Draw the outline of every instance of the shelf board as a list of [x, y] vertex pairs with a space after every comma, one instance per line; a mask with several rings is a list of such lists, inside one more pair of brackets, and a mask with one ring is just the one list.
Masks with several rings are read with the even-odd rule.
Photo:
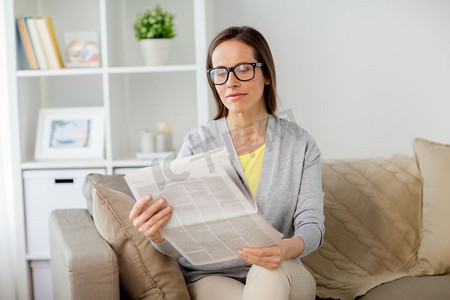
[[68, 68], [49, 70], [17, 70], [17, 77], [23, 78], [32, 77], [68, 76], [86, 75], [111, 74], [119, 74], [142, 73], [176, 72], [195, 71], [197, 68], [197, 66], [193, 64], [187, 65], [175, 65], [153, 66], [125, 66], [119, 67], [97, 68]]
[[74, 169], [97, 168], [106, 168], [110, 166], [113, 168], [140, 167], [146, 167], [151, 165], [153, 161], [152, 159], [137, 159], [131, 156], [127, 157], [123, 157], [112, 161], [101, 160], [85, 161], [44, 161], [27, 161], [21, 163], [21, 170], [57, 169]]
[[66, 169], [95, 168], [106, 168], [108, 164], [106, 160], [99, 160], [85, 161], [79, 160], [81, 161], [29, 161], [21, 163], [22, 170], [43, 169]]
[[151, 160], [145, 160], [129, 159], [125, 159], [121, 160], [117, 160], [112, 162], [112, 167], [115, 168], [124, 168], [129, 167], [136, 168], [141, 167], [143, 167], [141, 168], [150, 166], [152, 162]]
[[139, 160], [135, 159], [131, 159], [127, 160], [125, 159], [123, 160], [117, 160], [112, 162], [112, 167], [115, 168], [119, 168], [125, 167], [123, 168], [130, 167], [146, 167], [150, 166], [153, 162], [152, 160], [143, 160], [145, 159]]
[[107, 69], [107, 72], [111, 74], [116, 74], [137, 73], [143, 73], [166, 72], [170, 72], [191, 71], [195, 71], [198, 67], [195, 65], [165, 65], [163, 66], [143, 66], [111, 67]]
[[62, 68], [64, 69], [44, 70], [21, 70], [17, 71], [17, 77], [41, 77], [58, 76], [62, 76], [85, 75], [94, 75], [103, 73], [103, 68]]
[[[155, 158], [162, 162], [166, 159], [173, 160], [176, 156], [176, 152], [156, 152], [151, 154], [149, 153], [147, 158], [141, 159], [137, 159], [138, 153], [128, 153], [116, 158], [116, 159], [112, 160], [111, 164], [113, 168], [122, 167], [145, 167], [149, 166], [153, 163]], [[142, 154], [141, 156], [145, 157]]]
[[36, 260], [43, 261], [47, 261], [51, 259], [49, 254], [27, 254], [25, 258], [29, 261], [38, 261]]

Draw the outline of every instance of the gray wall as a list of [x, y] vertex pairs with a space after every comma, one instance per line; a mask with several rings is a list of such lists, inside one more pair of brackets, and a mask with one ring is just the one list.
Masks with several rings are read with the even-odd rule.
[[336, 1], [314, 0], [301, 1], [295, 0], [271, 1], [267, 0], [223, 1], [214, 0], [208, 3], [208, 30], [209, 40], [220, 30], [231, 25], [251, 25], [263, 33], [271, 46], [277, 68], [279, 94], [281, 110], [291, 109], [296, 121], [313, 135], [321, 148], [324, 158], [351, 158], [388, 155], [399, 153], [412, 154], [412, 141], [416, 136], [450, 144], [450, 1], [426, 0], [342, 0]]

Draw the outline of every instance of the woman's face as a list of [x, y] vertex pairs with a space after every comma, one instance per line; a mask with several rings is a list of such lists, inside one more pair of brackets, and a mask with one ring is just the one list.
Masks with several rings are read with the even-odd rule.
[[[236, 78], [233, 72], [230, 72], [228, 79], [224, 84], [215, 86], [222, 102], [229, 111], [229, 113], [249, 113], [262, 111], [266, 112], [264, 100], [264, 88], [265, 84], [270, 84], [270, 80], [264, 78], [262, 68], [256, 66], [255, 71], [255, 76], [252, 80], [246, 81], [241, 81]], [[244, 43], [237, 40], [229, 40], [221, 43], [215, 48], [212, 54], [212, 64], [213, 68], [220, 67], [232, 67], [241, 63], [257, 63], [253, 53], [253, 49]]]

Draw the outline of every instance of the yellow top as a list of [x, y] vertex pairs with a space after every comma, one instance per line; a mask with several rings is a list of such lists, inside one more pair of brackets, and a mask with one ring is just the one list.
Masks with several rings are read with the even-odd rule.
[[239, 156], [240, 161], [250, 189], [255, 198], [257, 192], [261, 175], [265, 147], [265, 143], [262, 146], [253, 152]]

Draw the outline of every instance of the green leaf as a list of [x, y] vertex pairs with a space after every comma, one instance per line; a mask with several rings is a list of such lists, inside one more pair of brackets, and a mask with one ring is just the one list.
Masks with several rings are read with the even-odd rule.
[[158, 5], [153, 9], [147, 9], [137, 14], [134, 26], [135, 31], [135, 35], [138, 40], [144, 39], [157, 38], [173, 38], [176, 36], [175, 25], [174, 21], [175, 16], [167, 11], [164, 11], [160, 5]]

